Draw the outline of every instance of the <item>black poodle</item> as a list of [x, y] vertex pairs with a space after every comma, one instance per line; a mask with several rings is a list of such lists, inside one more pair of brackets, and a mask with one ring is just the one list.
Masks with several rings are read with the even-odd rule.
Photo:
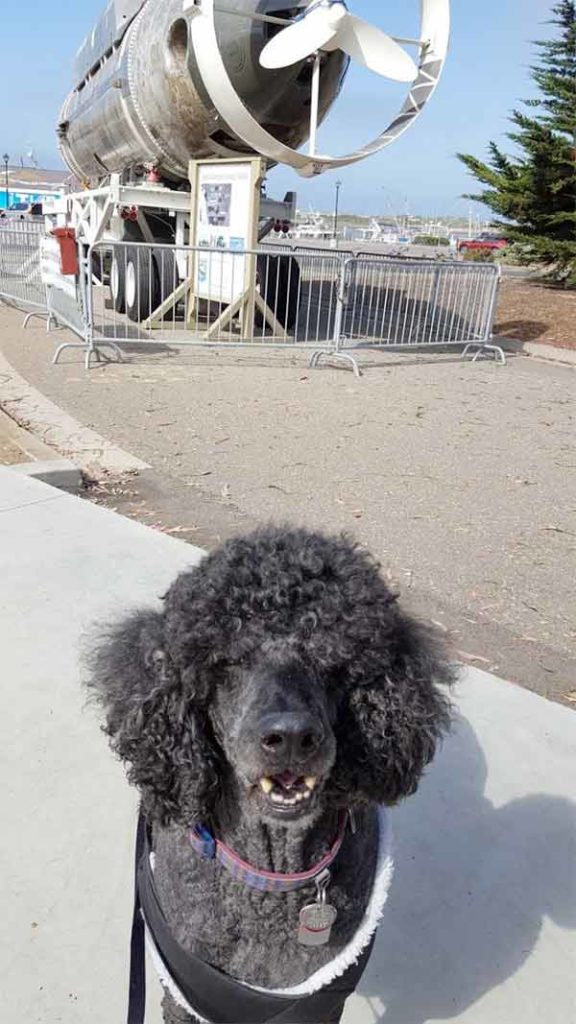
[[437, 686], [452, 682], [452, 670], [435, 635], [402, 611], [372, 559], [351, 542], [297, 529], [267, 528], [228, 542], [178, 578], [165, 596], [163, 611], [141, 611], [115, 627], [93, 654], [91, 684], [106, 713], [106, 732], [141, 796], [150, 845], [139, 878], [150, 945], [165, 988], [164, 1021], [179, 1021], [336, 1021], [366, 962], [384, 899], [389, 858], [383, 808], [413, 793], [449, 721], [449, 701]]

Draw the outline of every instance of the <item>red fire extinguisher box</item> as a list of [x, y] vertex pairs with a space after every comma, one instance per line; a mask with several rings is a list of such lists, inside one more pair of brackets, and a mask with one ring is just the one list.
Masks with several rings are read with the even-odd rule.
[[75, 233], [73, 228], [60, 228], [52, 228], [52, 235], [57, 238], [60, 249], [60, 270], [63, 275], [76, 275], [79, 271], [78, 257]]

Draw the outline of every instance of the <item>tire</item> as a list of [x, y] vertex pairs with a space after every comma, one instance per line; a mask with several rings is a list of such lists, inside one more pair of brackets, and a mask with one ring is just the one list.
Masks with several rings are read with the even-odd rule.
[[105, 254], [101, 252], [92, 252], [91, 259], [91, 274], [102, 284], [104, 284], [106, 277], [106, 266], [107, 262]]
[[150, 249], [144, 245], [126, 247], [125, 284], [125, 303], [127, 316], [132, 321], [138, 323], [146, 319], [158, 305], [158, 280]]
[[[159, 248], [153, 250], [153, 255], [154, 271], [157, 284], [157, 291], [156, 295], [155, 308], [161, 305], [177, 288], [179, 281], [174, 254], [170, 249]], [[176, 316], [175, 306], [170, 309], [162, 319], [171, 321], [175, 320]]]
[[[297, 321], [300, 291], [300, 271], [297, 259], [292, 256], [268, 256], [261, 253], [257, 258], [257, 280], [261, 294], [281, 325], [286, 329], [291, 329]], [[264, 318], [258, 309], [255, 318], [257, 327], [262, 327], [264, 323]]]
[[125, 282], [125, 275], [126, 263], [125, 258], [126, 250], [123, 248], [114, 250], [111, 261], [110, 270], [110, 280], [109, 284], [112, 303], [114, 310], [119, 313], [125, 313], [126, 309]]

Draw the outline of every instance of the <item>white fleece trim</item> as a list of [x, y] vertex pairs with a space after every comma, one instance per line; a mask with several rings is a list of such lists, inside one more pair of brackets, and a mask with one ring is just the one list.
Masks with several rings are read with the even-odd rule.
[[[387, 811], [383, 808], [379, 809], [379, 845], [378, 858], [372, 894], [363, 919], [353, 938], [334, 960], [322, 967], [299, 985], [283, 989], [266, 989], [248, 985], [246, 987], [274, 995], [287, 996], [298, 996], [309, 995], [326, 987], [356, 962], [371, 940], [381, 920], [393, 875], [394, 866], [392, 852], [392, 832]], [[168, 972], [158, 952], [150, 932], [146, 926], [146, 939], [149, 952], [162, 985], [168, 990], [177, 1004], [202, 1024], [210, 1024], [190, 1006]]]
[[146, 944], [149, 954], [162, 986], [167, 989], [177, 1005], [186, 1011], [196, 1020], [204, 1024], [211, 1024], [206, 1019], [200, 1016], [197, 1011], [190, 1006], [180, 990], [167, 970], [165, 965], [158, 951], [153, 938], [146, 923], [145, 931]]

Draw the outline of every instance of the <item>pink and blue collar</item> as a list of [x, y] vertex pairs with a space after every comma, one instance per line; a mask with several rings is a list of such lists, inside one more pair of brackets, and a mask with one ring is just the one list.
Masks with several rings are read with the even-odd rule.
[[242, 859], [227, 845], [214, 837], [205, 826], [198, 825], [191, 827], [188, 832], [188, 838], [193, 849], [201, 857], [205, 859], [218, 860], [220, 864], [236, 878], [248, 886], [263, 892], [271, 892], [284, 893], [296, 891], [312, 884], [331, 866], [339, 853], [344, 839], [348, 818], [348, 811], [342, 810], [339, 815], [338, 832], [330, 850], [315, 866], [304, 872], [285, 874], [260, 870]]

